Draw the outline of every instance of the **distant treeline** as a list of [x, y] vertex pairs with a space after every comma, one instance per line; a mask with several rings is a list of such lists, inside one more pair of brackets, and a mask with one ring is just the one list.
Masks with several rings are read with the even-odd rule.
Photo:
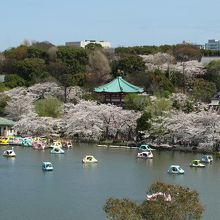
[[[0, 74], [5, 75], [5, 82], [0, 84], [1, 91], [19, 86], [30, 86], [36, 83], [48, 81], [55, 81], [64, 87], [64, 96], [66, 101], [67, 91], [68, 87], [77, 85], [93, 90], [96, 86], [101, 85], [111, 80], [118, 75], [122, 75], [125, 79], [134, 84], [143, 87], [148, 92], [153, 94], [167, 92], [171, 93], [178, 91], [187, 91], [196, 93], [197, 98], [203, 100], [208, 100], [216, 91], [220, 89], [220, 62], [213, 62], [206, 68], [208, 73], [198, 76], [203, 80], [191, 79], [187, 80], [184, 74], [180, 71], [171, 72], [168, 68], [165, 74], [160, 68], [153, 71], [148, 69], [144, 60], [138, 55], [145, 55], [161, 53], [167, 53], [173, 56], [170, 63], [183, 62], [191, 60], [200, 60], [202, 56], [216, 56], [220, 55], [220, 51], [214, 51], [202, 50], [197, 46], [186, 44], [151, 46], [119, 47], [112, 51], [105, 50], [98, 45], [92, 44], [88, 45], [84, 48], [65, 46], [56, 46], [48, 42], [35, 42], [31, 44], [26, 43], [15, 48], [11, 48], [1, 53], [0, 54]], [[210, 93], [206, 92], [210, 87]], [[209, 93], [208, 97], [204, 96]], [[195, 87], [198, 90], [195, 92]]]
[[201, 52], [203, 56], [213, 57], [214, 56], [220, 56], [220, 50], [208, 50], [202, 49]]
[[170, 53], [173, 49], [176, 46], [170, 45], [162, 45], [160, 46], [143, 46], [125, 47], [119, 47], [115, 49], [115, 53], [118, 54], [124, 53], [131, 54], [144, 55], [155, 54], [159, 52], [164, 53]]
[[119, 47], [115, 49], [115, 53], [120, 55], [125, 54], [142, 55], [146, 55], [160, 53], [167, 53], [175, 57], [176, 61], [185, 61], [195, 59], [200, 60], [203, 55], [203, 51], [198, 48], [197, 46], [186, 44], [179, 44], [175, 45], [171, 45], [151, 46], [145, 46], [125, 47]]
[[220, 56], [220, 50], [211, 50], [201, 49], [197, 46], [185, 44], [179, 44], [175, 45], [166, 45], [154, 46], [156, 45], [150, 46], [143, 46], [125, 47], [119, 47], [115, 49], [115, 53], [118, 54], [125, 54], [144, 55], [155, 54], [160, 52], [161, 53], [166, 53], [173, 54], [175, 57], [175, 53], [174, 51], [179, 49], [180, 48], [188, 48], [188, 49], [190, 48], [196, 50], [197, 50], [197, 52], [200, 56], [198, 57], [207, 56]]

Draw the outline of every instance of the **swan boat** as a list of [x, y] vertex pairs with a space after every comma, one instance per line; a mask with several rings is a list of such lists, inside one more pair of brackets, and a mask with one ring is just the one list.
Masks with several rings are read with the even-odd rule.
[[8, 157], [15, 157], [16, 155], [14, 151], [13, 146], [11, 150], [7, 150], [3, 152], [3, 156]]
[[137, 158], [149, 159], [153, 158], [153, 153], [150, 151], [143, 151], [145, 152], [141, 152], [137, 154]]
[[52, 154], [64, 154], [64, 150], [62, 150], [62, 149], [58, 147], [54, 147], [51, 151]]
[[94, 156], [90, 155], [86, 155], [83, 159], [82, 162], [85, 163], [97, 163], [98, 161]]

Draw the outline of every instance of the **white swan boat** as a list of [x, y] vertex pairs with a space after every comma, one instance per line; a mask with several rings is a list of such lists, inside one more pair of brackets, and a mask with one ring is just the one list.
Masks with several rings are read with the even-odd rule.
[[149, 159], [153, 158], [153, 153], [150, 151], [143, 151], [145, 152], [141, 152], [137, 154], [137, 158]]
[[7, 150], [3, 152], [3, 156], [8, 157], [15, 157], [16, 155], [14, 151], [14, 150], [13, 146], [11, 150]]

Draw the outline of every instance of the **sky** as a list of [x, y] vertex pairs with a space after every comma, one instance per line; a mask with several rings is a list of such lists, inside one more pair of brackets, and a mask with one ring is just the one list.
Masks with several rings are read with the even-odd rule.
[[65, 42], [71, 41], [90, 40], [103, 40], [111, 42], [113, 47], [124, 46], [157, 45], [181, 43], [184, 40], [199, 44], [205, 44], [210, 39], [220, 39], [220, 18], [219, 14], [220, 0], [92, 0], [82, 0], [78, 1], [74, 0], [0, 0], [0, 8], [1, 10], [0, 23], [1, 30], [0, 35], [0, 51], [19, 46], [24, 40], [35, 41], [48, 41], [56, 45], [65, 45]]

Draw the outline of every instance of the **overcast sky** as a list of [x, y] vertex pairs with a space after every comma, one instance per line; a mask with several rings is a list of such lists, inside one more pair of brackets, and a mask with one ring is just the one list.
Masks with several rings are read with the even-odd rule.
[[194, 43], [204, 44], [209, 39], [220, 39], [220, 18], [219, 14], [220, 0], [128, 0], [89, 0], [85, 1], [67, 0], [0, 0], [1, 17], [0, 22], [1, 29], [0, 36], [0, 51], [20, 45], [24, 40], [49, 41], [54, 44], [59, 45], [64, 45], [66, 41], [77, 41], [87, 39], [105, 40], [110, 41], [113, 47], [122, 46], [149, 45], [174, 44], [182, 42], [183, 40], [190, 41]]

